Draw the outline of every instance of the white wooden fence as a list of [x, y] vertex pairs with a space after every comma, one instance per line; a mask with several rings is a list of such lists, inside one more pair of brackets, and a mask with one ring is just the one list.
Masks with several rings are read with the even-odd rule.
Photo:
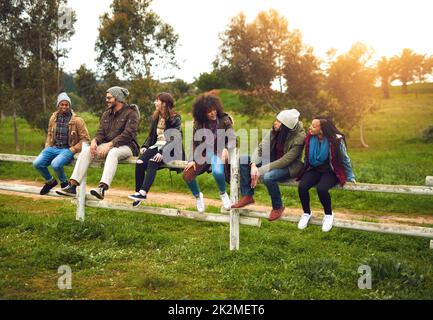
[[[93, 197], [86, 195], [86, 176], [78, 189], [77, 199], [73, 199], [77, 206], [76, 220], [85, 221], [85, 206], [99, 208], [129, 211], [138, 211], [167, 216], [180, 217], [202, 221], [230, 223], [230, 250], [239, 250], [239, 225], [242, 224], [251, 226], [260, 227], [262, 218], [267, 218], [269, 213], [246, 209], [231, 209], [229, 215], [208, 213], [200, 214], [196, 212], [176, 209], [144, 206], [134, 208], [121, 204], [110, 203], [103, 201], [95, 201]], [[334, 219], [334, 227], [385, 233], [433, 238], [433, 228], [357, 221]], [[372, 184], [360, 183], [348, 183], [343, 187], [337, 186], [334, 188], [351, 191], [378, 192], [387, 193], [433, 196], [433, 177], [427, 176], [425, 186]], [[234, 204], [239, 198], [239, 159], [236, 149], [230, 153], [231, 172], [230, 191], [231, 200]], [[19, 192], [39, 194], [40, 187], [13, 185], [0, 182], [0, 189]], [[0, 154], [0, 161], [5, 161], [27, 163], [32, 163], [37, 157], [24, 155]], [[184, 168], [187, 161], [173, 161], [162, 166], [166, 168]], [[299, 218], [297, 217], [284, 216], [279, 220], [297, 223]], [[137, 159], [135, 156], [119, 162], [123, 164], [135, 164]], [[103, 161], [93, 161], [90, 167], [103, 167]], [[314, 218], [310, 220], [312, 224], [321, 225], [321, 220]], [[291, 181], [281, 184], [288, 186], [297, 186], [296, 182]], [[51, 191], [48, 196], [58, 196], [55, 192]], [[430, 240], [430, 247], [433, 248], [433, 240]], [[70, 165], [75, 165], [75, 159]], [[223, 209], [221, 213], [226, 213]]]

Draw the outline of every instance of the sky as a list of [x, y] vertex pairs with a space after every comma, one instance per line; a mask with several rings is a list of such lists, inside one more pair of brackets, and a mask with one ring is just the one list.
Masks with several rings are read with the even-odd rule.
[[[323, 59], [330, 48], [336, 48], [338, 53], [345, 53], [355, 42], [361, 42], [374, 49], [376, 60], [382, 56], [392, 56], [400, 53], [403, 48], [410, 48], [420, 54], [433, 55], [433, 43], [430, 39], [433, 28], [433, 1], [429, 0], [278, 0], [153, 0], [151, 7], [166, 23], [170, 24], [179, 35], [179, 46], [176, 52], [180, 70], [159, 70], [153, 75], [160, 80], [171, 74], [190, 83], [202, 73], [211, 71], [211, 65], [217, 54], [220, 43], [218, 37], [220, 33], [226, 30], [231, 18], [242, 12], [246, 15], [248, 21], [252, 21], [261, 10], [275, 9], [289, 21], [289, 30], [300, 29], [305, 44], [314, 48], [314, 53]], [[77, 21], [75, 25], [75, 34], [65, 46], [70, 49], [69, 56], [63, 62], [64, 69], [68, 72], [75, 72], [82, 63], [96, 72], [96, 54], [94, 45], [98, 35], [99, 17], [104, 13], [110, 11], [111, 0], [98, 0], [89, 5], [89, 0], [69, 0], [68, 5], [77, 13]]]

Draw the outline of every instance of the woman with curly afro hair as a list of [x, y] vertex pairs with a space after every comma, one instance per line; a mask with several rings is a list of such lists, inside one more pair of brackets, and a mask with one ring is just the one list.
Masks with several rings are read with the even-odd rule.
[[197, 210], [201, 213], [205, 211], [205, 207], [203, 195], [200, 191], [196, 178], [199, 175], [211, 169], [213, 175], [219, 190], [224, 209], [229, 210], [231, 206], [231, 201], [226, 191], [225, 168], [224, 164], [228, 161], [229, 155], [229, 149], [236, 147], [236, 136], [233, 129], [233, 121], [231, 117], [223, 111], [223, 106], [221, 101], [215, 94], [203, 94], [197, 98], [193, 104], [193, 108], [192, 112], [194, 121], [193, 130], [193, 134], [194, 138], [192, 146], [192, 151], [187, 165], [183, 173], [183, 177], [197, 201]]

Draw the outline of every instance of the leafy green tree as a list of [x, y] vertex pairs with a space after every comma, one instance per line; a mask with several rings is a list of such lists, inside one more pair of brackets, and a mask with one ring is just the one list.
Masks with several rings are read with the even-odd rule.
[[[29, 1], [25, 10], [27, 18], [24, 25], [25, 41], [26, 45], [25, 49], [28, 53], [29, 59], [29, 67], [34, 69], [39, 68], [37, 76], [28, 80], [28, 87], [40, 88], [42, 109], [44, 113], [48, 112], [47, 105], [48, 96], [54, 96], [60, 90], [60, 74], [59, 59], [66, 56], [67, 49], [59, 50], [59, 44], [68, 41], [75, 31], [73, 26], [76, 20], [74, 11], [70, 9], [64, 10], [67, 6], [67, 0], [50, 0], [46, 1], [40, 0]], [[33, 83], [30, 82], [39, 82], [39, 84]]]
[[421, 55], [415, 53], [410, 49], [404, 48], [399, 56], [395, 56], [396, 74], [396, 78], [400, 80], [402, 84], [402, 94], [408, 94], [407, 84], [415, 80], [416, 73], [423, 59]]
[[[419, 84], [425, 82], [427, 76], [431, 74], [433, 69], [433, 56], [428, 57], [425, 55], [418, 55], [418, 63], [415, 69], [414, 80]], [[416, 94], [416, 98], [418, 98], [418, 89], [416, 86], [415, 90]]]
[[76, 72], [74, 79], [77, 88], [77, 92], [80, 97], [84, 100], [87, 108], [86, 109], [93, 113], [101, 115], [104, 109], [105, 97], [105, 91], [101, 84], [97, 82], [96, 76], [91, 70], [87, 69], [85, 65], [81, 65], [79, 69]]
[[383, 98], [388, 99], [390, 98], [389, 89], [390, 82], [394, 79], [396, 72], [396, 63], [394, 57], [393, 59], [389, 59], [385, 57], [382, 57], [377, 63], [376, 67], [377, 73], [380, 78], [381, 82], [381, 86], [382, 90]]
[[323, 80], [323, 75], [320, 66], [320, 61], [313, 53], [312, 48], [302, 46], [299, 47], [297, 52], [292, 52], [292, 50], [288, 50], [285, 54], [284, 59], [283, 76], [286, 81], [287, 93], [290, 98], [304, 104], [307, 103], [315, 103], [318, 94], [320, 90], [321, 83]]
[[111, 13], [105, 13], [100, 20], [99, 35], [95, 46], [98, 54], [97, 60], [99, 64], [99, 68], [103, 70], [103, 73], [115, 73], [119, 71], [124, 78], [129, 79], [144, 76], [151, 79], [153, 67], [166, 65], [177, 66], [175, 58], [175, 51], [178, 40], [178, 36], [170, 25], [163, 22], [161, 18], [154, 12], [150, 8], [151, 0], [113, 0], [111, 6]]
[[184, 95], [189, 94], [192, 89], [192, 86], [183, 80], [181, 79], [176, 79], [176, 80], [168, 82], [161, 83], [161, 91], [168, 92], [172, 94], [175, 99], [179, 99], [183, 97]]
[[373, 111], [376, 106], [375, 91], [375, 73], [374, 69], [368, 66], [371, 59], [371, 50], [361, 43], [357, 43], [346, 53], [339, 56], [331, 62], [328, 71], [327, 69], [328, 76], [326, 80], [326, 87], [330, 95], [338, 100], [338, 104], [335, 105], [335, 109], [331, 111], [333, 117], [340, 126], [348, 130], [359, 124], [360, 132], [360, 139], [361, 143], [364, 147], [368, 147], [364, 140], [363, 129], [363, 120], [365, 115]]
[[[314, 55], [312, 49], [304, 45], [299, 30], [289, 30], [288, 21], [276, 11], [272, 10], [260, 12], [251, 23], [247, 23], [245, 15], [241, 13], [232, 19], [226, 31], [220, 35], [221, 43], [220, 51], [214, 66], [213, 73], [205, 74], [199, 80], [199, 88], [202, 82], [205, 89], [224, 87], [236, 88], [245, 90], [243, 98], [250, 108], [256, 106], [257, 112], [263, 112], [265, 107], [269, 111], [275, 112], [285, 105], [296, 104], [300, 109], [302, 105], [313, 106], [320, 89], [323, 76], [319, 66], [320, 62]], [[220, 76], [219, 70], [225, 69], [231, 71], [224, 74], [230, 74], [230, 78]], [[280, 95], [271, 89], [271, 84], [279, 84]], [[261, 93], [262, 97], [258, 97], [257, 93]], [[235, 83], [239, 86], [230, 86]]]
[[139, 126], [140, 131], [146, 131], [149, 127], [151, 123], [151, 116], [155, 109], [154, 103], [156, 95], [162, 90], [161, 84], [157, 81], [150, 78], [144, 78], [138, 77], [128, 82], [127, 86], [129, 90], [130, 94], [128, 101], [132, 103], [132, 102], [138, 105], [140, 109], [141, 114], [140, 127]]
[[276, 76], [276, 69], [275, 62], [272, 55], [271, 44], [266, 42], [266, 36], [259, 32], [260, 26], [262, 32], [266, 32], [266, 27], [265, 22], [261, 21], [262, 23], [257, 27], [255, 22], [247, 24], [245, 15], [241, 13], [232, 19], [227, 30], [219, 36], [222, 43], [216, 63], [218, 67], [229, 65], [238, 70], [242, 75], [248, 88], [253, 88], [257, 86], [261, 86], [270, 87], [271, 83]]
[[227, 83], [225, 79], [220, 77], [219, 76], [218, 72], [214, 70], [215, 71], [213, 71], [209, 73], [201, 73], [199, 77], [196, 79], [195, 84], [200, 91], [205, 92], [215, 89], [223, 88], [226, 87]]
[[22, 1], [20, 2], [16, 1], [9, 0], [0, 2], [0, 57], [1, 61], [8, 62], [0, 64], [0, 86], [2, 93], [0, 97], [0, 110], [3, 118], [5, 114], [13, 114], [14, 137], [15, 148], [18, 153], [20, 150], [18, 135], [18, 129], [16, 119], [20, 111], [20, 105], [19, 98], [22, 92], [19, 83], [23, 73], [24, 64], [26, 56], [23, 48], [24, 44], [24, 35], [23, 31], [25, 6], [29, 3]]

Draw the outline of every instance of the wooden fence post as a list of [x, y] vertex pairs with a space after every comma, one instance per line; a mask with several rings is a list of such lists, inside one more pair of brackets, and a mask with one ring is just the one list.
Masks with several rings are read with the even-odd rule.
[[[230, 179], [230, 197], [233, 204], [239, 202], [239, 159], [238, 152], [236, 148], [235, 148], [230, 151], [231, 178]], [[230, 250], [239, 250], [239, 226], [240, 214], [239, 210], [235, 209], [230, 209]]]
[[78, 194], [77, 208], [76, 215], [76, 220], [79, 221], [84, 222], [85, 216], [85, 211], [86, 191], [86, 186], [87, 174], [86, 174], [83, 179], [79, 187]]
[[[78, 196], [76, 216], [76, 220], [79, 221], [84, 222], [85, 216], [85, 209], [86, 193], [86, 189], [87, 171], [79, 187], [78, 188]], [[90, 147], [87, 143], [83, 143], [82, 146], [82, 150], [83, 150]]]

